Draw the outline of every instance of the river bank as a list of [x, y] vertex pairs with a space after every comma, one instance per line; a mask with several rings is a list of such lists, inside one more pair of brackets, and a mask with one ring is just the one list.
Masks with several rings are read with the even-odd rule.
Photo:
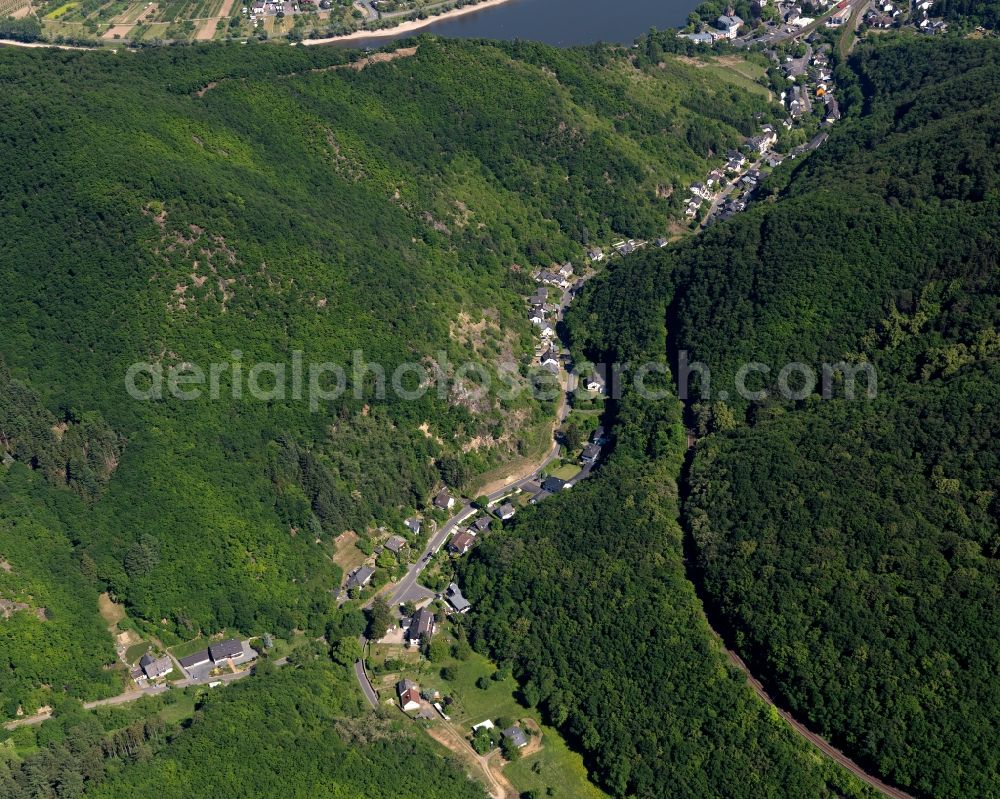
[[363, 29], [347, 34], [319, 39], [303, 40], [304, 45], [317, 45], [339, 43], [371, 39], [397, 37], [426, 28], [437, 23], [459, 17], [509, 2], [509, 0], [484, 0], [475, 4], [452, 9], [436, 16], [430, 16], [424, 19], [409, 20], [392, 27], [376, 30]]
[[23, 42], [14, 40], [0, 39], [0, 47], [42, 48], [47, 48], [63, 50], [78, 51], [107, 50], [115, 53], [116, 48], [109, 48], [86, 46], [79, 46], [60, 44], [45, 42]]

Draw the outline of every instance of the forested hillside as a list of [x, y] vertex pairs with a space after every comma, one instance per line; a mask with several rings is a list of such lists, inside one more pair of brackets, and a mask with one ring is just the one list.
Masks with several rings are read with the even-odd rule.
[[[20, 575], [50, 554], [7, 543], [16, 526], [56, 517], [67, 555], [90, 568], [88, 604], [105, 588], [134, 615], [185, 637], [229, 627], [251, 632], [323, 631], [340, 573], [329, 557], [335, 535], [390, 521], [421, 505], [441, 481], [453, 484], [543, 446], [553, 409], [529, 398], [470, 400], [464, 385], [414, 401], [379, 397], [376, 377], [361, 379], [337, 400], [311, 402], [288, 391], [262, 400], [232, 389], [257, 364], [327, 363], [380, 363], [388, 373], [405, 360], [452, 370], [464, 361], [527, 363], [534, 343], [522, 300], [534, 287], [529, 271], [571, 258], [581, 264], [585, 244], [663, 232], [676, 187], [704, 171], [709, 157], [750, 133], [763, 100], [711, 82], [679, 61], [645, 74], [609, 47], [566, 52], [533, 45], [491, 45], [422, 39], [384, 63], [355, 63], [341, 49], [238, 46], [117, 54], [1, 51], [0, 214], [0, 360], [0, 483], [18, 499], [0, 536], [0, 552]], [[223, 363], [220, 397], [139, 401], [126, 394], [125, 371], [136, 361], [162, 368]], [[39, 660], [7, 700], [31, 710], [41, 703], [29, 684], [78, 685]], [[55, 622], [19, 614], [39, 641], [55, 646]], [[47, 497], [47, 490], [81, 498], [71, 503]]]
[[[681, 404], [677, 400], [651, 401], [629, 391], [616, 409], [613, 455], [595, 476], [515, 517], [510, 534], [488, 539], [475, 549], [462, 571], [463, 586], [472, 603], [472, 640], [522, 681], [524, 701], [542, 711], [585, 756], [593, 779], [615, 797], [746, 797], [866, 797], [875, 795], [802, 741], [778, 717], [757, 700], [712, 635], [685, 570], [677, 481], [685, 446]], [[621, 261], [574, 312], [570, 325], [578, 342], [607, 342], [585, 348], [594, 358], [636, 363], [659, 359], [665, 347], [666, 275], [653, 268], [652, 258]], [[653, 391], [668, 389], [666, 376], [647, 381]], [[619, 280], [623, 272], [636, 279], [629, 286]]]
[[666, 444], [660, 460], [618, 453], [598, 478], [584, 482], [520, 518], [508, 537], [490, 539], [477, 548], [462, 578], [474, 607], [474, 640], [522, 680], [524, 701], [538, 708], [584, 753], [593, 779], [615, 797], [730, 797], [738, 799], [875, 796], [796, 737], [780, 718], [759, 702], [712, 638], [683, 567], [674, 472], [681, 445], [677, 418], [659, 418], [636, 409], [630, 423]]
[[177, 702], [151, 714], [149, 707], [108, 709], [98, 717], [70, 708], [38, 734], [38, 749], [19, 763], [0, 762], [0, 794], [7, 799], [40, 799], [44, 797], [94, 797], [112, 799], [127, 796], [152, 795], [182, 799], [216, 796], [234, 792], [256, 799], [279, 797], [316, 797], [320, 799], [483, 799], [485, 792], [466, 777], [460, 765], [445, 756], [426, 737], [389, 718], [362, 710], [348, 670], [305, 656], [292, 666], [261, 668], [258, 676], [202, 696], [193, 717], [179, 724], [171, 720]]
[[[1000, 49], [989, 46], [924, 47], [890, 47], [857, 61], [873, 113], [830, 143], [832, 147], [797, 177], [776, 210], [705, 243], [681, 286], [677, 308], [678, 340], [695, 358], [728, 368], [745, 358], [765, 362], [867, 360], [878, 369], [878, 398], [848, 402], [836, 384], [832, 402], [764, 403], [749, 409], [751, 423], [710, 437], [695, 453], [686, 516], [697, 544], [708, 589], [737, 633], [740, 648], [802, 716], [901, 784], [933, 797], [989, 796], [1000, 790], [1000, 761], [995, 742], [1000, 714], [1000, 563], [999, 505], [1000, 293], [1000, 156], [995, 85], [1000, 77]], [[732, 241], [743, 239], [760, 255], [729, 258], [713, 269]], [[723, 292], [715, 281], [724, 269], [728, 280]]]
[[0, 481], [0, 711], [4, 720], [13, 718], [19, 709], [32, 710], [51, 701], [50, 686], [61, 686], [61, 693], [77, 699], [90, 699], [117, 693], [121, 686], [120, 675], [106, 669], [116, 658], [97, 608], [97, 586], [94, 561], [74, 551], [75, 535], [63, 520], [80, 509], [81, 500], [68, 491], [53, 491], [18, 463]]
[[[1000, 789], [996, 740], [1000, 708], [1000, 619], [997, 437], [1000, 201], [996, 83], [1000, 77], [1000, 48], [989, 42], [890, 42], [852, 55], [860, 95], [823, 149], [772, 181], [774, 196], [740, 217], [672, 250], [625, 262], [594, 287], [571, 321], [577, 350], [629, 360], [642, 356], [644, 342], [663, 336], [673, 364], [680, 353], [711, 368], [710, 397], [699, 394], [698, 376], [691, 377], [688, 423], [699, 436], [681, 486], [684, 524], [693, 546], [695, 576], [709, 598], [709, 610], [759, 677], [802, 719], [881, 775], [922, 797], [995, 796]], [[821, 383], [808, 387], [791, 380], [801, 399], [781, 395], [778, 370], [790, 362], [805, 364], [820, 378], [823, 363], [870, 364], [878, 374], [876, 396], [869, 398], [861, 372], [851, 401], [843, 373], [831, 381], [825, 401]], [[747, 388], [768, 395], [742, 399], [735, 389], [736, 374], [744, 363], [766, 364], [771, 372], [752, 371]], [[515, 600], [538, 602], [531, 570]], [[649, 472], [636, 470], [635, 485]]]
[[299, 667], [283, 667], [273, 673], [211, 695], [191, 725], [148, 762], [136, 762], [88, 792], [88, 796], [110, 799], [123, 796], [154, 794], [169, 799], [217, 795], [242, 785], [241, 792], [252, 797], [315, 797], [319, 799], [482, 799], [485, 791], [466, 777], [461, 763], [445, 757], [422, 735], [398, 720], [358, 711], [359, 698], [346, 670], [336, 671], [319, 662], [308, 662]]

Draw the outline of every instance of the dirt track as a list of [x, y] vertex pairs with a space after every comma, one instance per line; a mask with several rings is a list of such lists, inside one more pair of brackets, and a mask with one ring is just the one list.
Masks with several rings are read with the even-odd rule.
[[478, 755], [468, 742], [449, 724], [431, 726], [426, 730], [432, 738], [459, 756], [474, 769], [481, 776], [485, 776], [490, 789], [490, 795], [496, 799], [517, 799], [518, 793], [502, 773], [499, 766], [494, 767], [493, 758]]

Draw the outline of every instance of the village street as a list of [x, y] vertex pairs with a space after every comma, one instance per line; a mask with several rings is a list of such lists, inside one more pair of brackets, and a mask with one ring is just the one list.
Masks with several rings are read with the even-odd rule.
[[[392, 608], [408, 602], [417, 603], [434, 598], [435, 593], [418, 582], [420, 575], [432, 558], [462, 523], [476, 513], [477, 509], [472, 502], [465, 502], [431, 537], [420, 556], [408, 569], [406, 575], [391, 589], [386, 598]], [[551, 445], [541, 462], [532, 464], [527, 470], [509, 477], [503, 486], [486, 495], [490, 505], [521, 489], [527, 484], [538, 480], [542, 472], [559, 457], [560, 446], [553, 433], [567, 417], [569, 406], [569, 396], [573, 383], [564, 363], [560, 362], [559, 380], [562, 387], [556, 414]], [[378, 700], [361, 659], [355, 663], [355, 675], [364, 694], [371, 705], [377, 708]], [[575, 293], [588, 278], [580, 278], [562, 293], [554, 321], [561, 321]], [[593, 464], [588, 464], [576, 479], [582, 479], [590, 474]], [[361, 635], [360, 642], [363, 648], [367, 643], [367, 639]]]

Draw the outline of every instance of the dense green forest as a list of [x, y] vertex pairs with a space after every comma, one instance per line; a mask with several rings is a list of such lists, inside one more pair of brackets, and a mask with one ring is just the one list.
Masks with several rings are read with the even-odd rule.
[[102, 709], [97, 715], [68, 707], [36, 732], [29, 729], [0, 734], [15, 751], [24, 750], [23, 758], [0, 760], [0, 794], [7, 799], [42, 799], [86, 796], [113, 799], [125, 796], [150, 795], [181, 798], [217, 796], [238, 789], [241, 795], [261, 799], [276, 797], [326, 797], [340, 799], [482, 799], [483, 790], [467, 779], [461, 766], [441, 754], [425, 736], [386, 716], [363, 711], [349, 670], [332, 666], [321, 652], [282, 667], [260, 667], [257, 675], [225, 689], [200, 693], [193, 718], [177, 712], [185, 698], [147, 699], [135, 707]]
[[996, 30], [1000, 22], [1000, 4], [989, 0], [943, 0], [940, 4], [935, 6], [935, 13], [940, 13], [947, 19]]
[[[618, 450], [601, 474], [519, 517], [509, 536], [490, 538], [476, 549], [462, 575], [466, 593], [473, 603], [473, 640], [522, 680], [524, 702], [538, 707], [586, 757], [592, 778], [615, 797], [742, 797], [875, 797], [798, 738], [779, 717], [761, 705], [713, 639], [683, 568], [674, 473], [681, 450], [678, 411], [631, 408], [617, 432], [633, 427], [637, 438], [635, 455]], [[650, 456], [662, 445], [659, 460]]]
[[[422, 38], [391, 63], [347, 66], [355, 55], [335, 48], [209, 47], [121, 54], [1, 50], [0, 276], [6, 288], [0, 301], [0, 457], [36, 474], [11, 481], [10, 523], [0, 530], [0, 550], [23, 575], [29, 558], [44, 562], [52, 554], [7, 542], [16, 524], [56, 527], [66, 555], [91, 570], [77, 601], [92, 607], [100, 589], [125, 602], [131, 614], [184, 637], [231, 627], [250, 632], [323, 631], [340, 573], [330, 558], [333, 537], [350, 528], [361, 534], [420, 506], [443, 481], [455, 486], [537, 446], [553, 409], [529, 397], [472, 402], [459, 390], [408, 401], [379, 396], [377, 375], [365, 371], [338, 400], [310, 402], [291, 393], [262, 400], [232, 390], [256, 363], [340, 363], [352, 377], [355, 350], [387, 370], [409, 360], [452, 370], [462, 361], [528, 363], [533, 342], [522, 299], [533, 290], [530, 270], [567, 260], [583, 263], [584, 245], [662, 233], [679, 199], [672, 190], [705, 171], [710, 157], [748, 135], [765, 102], [676, 61], [644, 73], [614, 48], [565, 51], [529, 44], [475, 44]], [[136, 361], [164, 369], [223, 363], [220, 399], [134, 401], [125, 392], [125, 371]], [[18, 669], [18, 703], [37, 707], [29, 670]], [[36, 627], [48, 650], [61, 644], [55, 618]], [[75, 679], [39, 680], [52, 688], [96, 679], [80, 670]], [[48, 490], [80, 499], [72, 502], [45, 496]], [[3, 656], [27, 658], [24, 646]]]
[[29, 712], [51, 700], [48, 687], [56, 686], [70, 698], [92, 699], [121, 691], [119, 672], [104, 670], [116, 658], [105, 625], [98, 614], [95, 563], [74, 550], [75, 534], [63, 520], [81, 510], [81, 500], [68, 491], [53, 491], [20, 463], [8, 469], [0, 469], [0, 706], [4, 719], [13, 718], [20, 708]]
[[68, 486], [85, 498], [93, 500], [110, 479], [120, 459], [125, 442], [95, 413], [78, 414], [66, 410], [60, 419], [44, 407], [36, 393], [23, 384], [12, 379], [0, 360], [0, 453], [9, 460], [19, 461], [41, 472], [51, 484]]
[[[576, 351], [626, 360], [641, 358], [647, 342], [661, 335], [673, 365], [682, 353], [712, 370], [705, 386], [693, 375], [686, 422], [699, 437], [682, 477], [683, 519], [692, 547], [694, 577], [708, 597], [709, 611], [751, 667], [800, 718], [886, 778], [926, 797], [991, 796], [1000, 789], [996, 728], [1000, 707], [1000, 618], [997, 438], [1000, 208], [997, 103], [1000, 51], [995, 43], [894, 41], [853, 54], [850, 114], [815, 155], [773, 177], [769, 196], [743, 215], [678, 248], [626, 261], [594, 285], [569, 322]], [[865, 374], [858, 376], [854, 401], [846, 399], [847, 379], [834, 376], [825, 400], [821, 383], [782, 398], [778, 370], [792, 361], [809, 366], [819, 379], [823, 363], [871, 364], [877, 374], [877, 396], [867, 397]], [[766, 363], [772, 371], [755, 373], [746, 387], [767, 396], [741, 398], [734, 381], [744, 363]]]

